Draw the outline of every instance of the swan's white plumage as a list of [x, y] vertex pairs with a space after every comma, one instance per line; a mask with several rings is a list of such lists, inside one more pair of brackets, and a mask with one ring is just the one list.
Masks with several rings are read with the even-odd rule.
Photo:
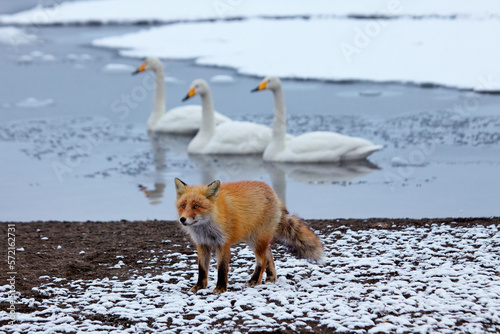
[[[202, 109], [200, 105], [188, 105], [184, 106], [172, 108], [156, 121], [152, 114], [148, 121], [148, 130], [155, 132], [160, 132], [182, 134], [193, 134], [197, 132], [201, 126], [202, 114]], [[219, 114], [216, 117], [216, 125], [226, 121], [230, 121], [230, 119], [223, 115]]]
[[272, 161], [309, 162], [334, 162], [344, 160], [350, 160], [363, 159], [372, 153], [381, 148], [362, 138], [351, 137], [331, 132], [312, 132], [298, 136], [287, 141], [285, 146], [281, 151], [266, 150], [263, 160]]
[[[163, 65], [159, 59], [154, 57], [148, 57], [138, 69], [135, 73], [150, 70], [155, 74], [156, 86], [152, 113], [147, 122], [147, 127], [148, 131], [156, 132], [182, 134], [195, 134], [199, 129], [201, 125], [202, 113], [202, 109], [200, 105], [188, 105], [173, 108], [166, 112], [165, 101], [165, 85]], [[219, 124], [229, 120], [229, 118], [219, 113], [215, 112], [215, 123]]]
[[193, 81], [187, 99], [197, 94], [202, 98], [203, 118], [200, 130], [192, 140], [188, 146], [188, 152], [196, 154], [262, 154], [270, 140], [272, 135], [272, 130], [267, 126], [250, 122], [228, 121], [215, 126], [213, 104], [210, 89], [205, 80], [199, 79]]
[[271, 138], [271, 129], [266, 126], [249, 122], [231, 121], [217, 126], [213, 135], [209, 141], [199, 146], [196, 142], [189, 143], [188, 150], [189, 153], [213, 154], [261, 154], [265, 149]]
[[280, 80], [276, 77], [271, 76], [264, 79], [256, 90], [270, 89], [273, 93], [275, 102], [273, 128], [273, 136], [263, 155], [264, 160], [269, 161], [292, 162], [335, 162], [347, 160], [357, 160], [364, 159], [375, 151], [380, 150], [383, 146], [376, 145], [365, 139], [357, 137], [352, 137], [332, 132], [311, 132], [286, 140], [284, 139], [286, 135], [286, 117], [283, 94]]

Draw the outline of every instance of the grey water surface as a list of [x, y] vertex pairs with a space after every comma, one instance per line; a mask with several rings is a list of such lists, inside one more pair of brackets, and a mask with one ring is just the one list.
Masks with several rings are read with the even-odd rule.
[[[130, 75], [142, 60], [121, 58], [116, 51], [91, 47], [90, 42], [96, 38], [144, 29], [136, 26], [84, 26], [79, 27], [32, 27], [30, 33], [36, 35], [36, 41], [26, 45], [0, 45], [0, 70], [2, 74], [0, 97], [0, 221], [69, 220], [118, 220], [175, 219], [173, 178], [178, 177], [190, 184], [219, 180], [230, 181], [246, 179], [261, 180], [273, 186], [291, 211], [305, 218], [324, 218], [490, 216], [499, 215], [500, 177], [500, 96], [438, 87], [420, 87], [394, 83], [380, 84], [362, 82], [344, 83], [284, 80], [289, 132], [295, 135], [311, 131], [335, 131], [368, 139], [385, 147], [365, 161], [340, 164], [286, 164], [264, 163], [259, 156], [192, 156], [185, 153], [190, 136], [148, 136], [145, 126], [152, 104], [151, 74]], [[272, 97], [269, 92], [249, 93], [261, 79], [238, 75], [231, 69], [199, 67], [190, 61], [164, 60], [167, 77], [167, 109], [181, 105], [192, 80], [199, 77], [207, 79], [211, 85], [217, 110], [236, 120], [245, 120], [272, 125]], [[216, 74], [233, 77], [231, 82], [210, 81]], [[198, 97], [188, 103], [199, 104]]]

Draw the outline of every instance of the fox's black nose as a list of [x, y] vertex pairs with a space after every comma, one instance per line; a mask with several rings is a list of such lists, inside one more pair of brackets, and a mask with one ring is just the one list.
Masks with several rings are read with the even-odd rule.
[[179, 219], [180, 223], [184, 224], [186, 222], [186, 218], [184, 217], [182, 217]]

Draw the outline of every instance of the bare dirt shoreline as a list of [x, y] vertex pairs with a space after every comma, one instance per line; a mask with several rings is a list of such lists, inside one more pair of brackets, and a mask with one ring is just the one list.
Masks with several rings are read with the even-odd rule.
[[[25, 250], [16, 252], [17, 291], [28, 296], [32, 294], [31, 288], [40, 284], [40, 276], [65, 278], [69, 280], [105, 278], [111, 274], [105, 265], [114, 265], [118, 256], [123, 256], [124, 268], [113, 271], [113, 275], [120, 279], [127, 279], [132, 273], [140, 275], [161, 273], [164, 269], [160, 267], [145, 269], [141, 262], [145, 263], [151, 252], [167, 251], [175, 245], [181, 245], [174, 250], [183, 254], [193, 254], [194, 248], [181, 247], [192, 243], [175, 221], [121, 221], [106, 222], [64, 222], [54, 221], [23, 223], [15, 223], [16, 248]], [[455, 226], [500, 225], [500, 217], [485, 218], [403, 219], [382, 219], [378, 218], [366, 219], [308, 220], [309, 225], [324, 234], [343, 225], [353, 230], [382, 229], [391, 229], [396, 230], [410, 226], [421, 227], [437, 224], [450, 224]], [[8, 223], [0, 223], [0, 232], [6, 237]], [[7, 250], [7, 237], [1, 239], [2, 249]]]
[[[170, 221], [65, 222], [48, 221], [47, 222], [13, 223], [0, 223], [0, 230], [3, 236], [1, 243], [6, 259], [7, 241], [7, 229], [10, 224], [14, 224], [15, 230], [16, 264], [16, 291], [25, 297], [43, 301], [44, 296], [32, 289], [46, 281], [46, 276], [62, 278], [66, 281], [87, 280], [110, 277], [119, 280], [125, 280], [137, 275], [158, 274], [168, 270], [168, 266], [162, 264], [145, 266], [152, 253], [165, 253], [172, 251], [188, 255], [193, 254], [194, 248], [188, 238], [181, 230], [177, 222]], [[375, 229], [400, 230], [409, 227], [427, 227], [433, 224], [443, 224], [463, 227], [500, 225], [500, 217], [485, 218], [405, 219], [360, 219], [314, 220], [309, 221], [311, 227], [325, 235], [343, 226], [353, 230], [366, 230]], [[28, 305], [17, 305], [17, 313], [30, 313], [36, 310]], [[6, 283], [7, 275], [6, 261], [2, 261], [2, 282]], [[125, 265], [110, 272], [109, 267], [115, 266], [118, 256]], [[0, 307], [5, 310], [9, 303], [3, 302]], [[8, 321], [0, 321], [0, 326], [6, 325]], [[122, 319], [109, 319], [109, 321], [125, 321]], [[322, 332], [318, 326], [315, 331]], [[197, 274], [193, 271], [190, 276]]]

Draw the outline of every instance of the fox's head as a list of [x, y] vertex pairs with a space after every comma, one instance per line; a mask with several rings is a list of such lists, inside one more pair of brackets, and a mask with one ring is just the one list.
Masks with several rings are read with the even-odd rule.
[[220, 186], [220, 181], [215, 181], [206, 186], [205, 185], [193, 186], [189, 186], [178, 178], [175, 178], [175, 182], [177, 198], [176, 203], [180, 223], [185, 226], [190, 226], [206, 222], [210, 219], [210, 216], [213, 212], [212, 208], [219, 192]]

